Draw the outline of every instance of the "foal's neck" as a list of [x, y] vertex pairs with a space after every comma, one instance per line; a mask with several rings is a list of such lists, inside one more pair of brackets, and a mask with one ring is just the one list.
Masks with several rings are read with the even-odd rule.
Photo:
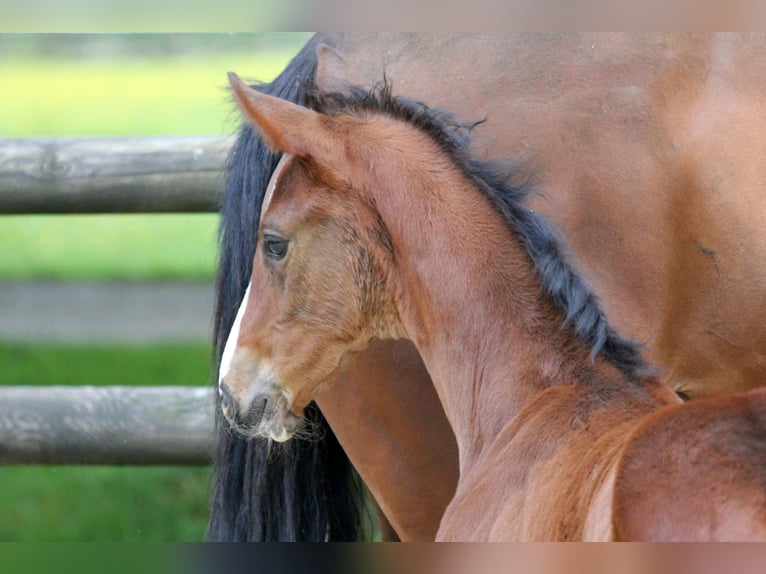
[[544, 390], [554, 385], [576, 383], [585, 376], [591, 380], [599, 369], [617, 377], [620, 373], [601, 359], [591, 360], [589, 346], [577, 338], [571, 328], [563, 328], [564, 314], [542, 295], [541, 281], [525, 248], [487, 199], [448, 158], [432, 158], [399, 149], [403, 155], [397, 169], [374, 173], [375, 203], [392, 237], [397, 265], [391, 271], [399, 319], [404, 335], [414, 341], [431, 375], [457, 439], [460, 453], [461, 474], [466, 471], [521, 409]]

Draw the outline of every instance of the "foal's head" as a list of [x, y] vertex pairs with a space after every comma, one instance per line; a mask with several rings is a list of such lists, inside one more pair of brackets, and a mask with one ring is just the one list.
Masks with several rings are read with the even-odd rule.
[[285, 153], [271, 180], [263, 206], [251, 281], [228, 339], [221, 362], [219, 382], [225, 416], [236, 429], [248, 436], [264, 435], [280, 442], [289, 439], [299, 428], [303, 409], [353, 353], [364, 348], [372, 338], [396, 334], [396, 314], [386, 287], [391, 248], [389, 235], [368, 195], [362, 192], [364, 170], [353, 167], [354, 138], [363, 137], [359, 130], [366, 122], [349, 116], [330, 117], [254, 91], [230, 73], [236, 101], [247, 119], [257, 127], [268, 146]]

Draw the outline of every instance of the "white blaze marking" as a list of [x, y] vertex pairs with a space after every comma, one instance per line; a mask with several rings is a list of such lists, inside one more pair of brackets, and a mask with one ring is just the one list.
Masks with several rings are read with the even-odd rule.
[[221, 393], [221, 385], [224, 378], [228, 373], [231, 368], [232, 361], [236, 350], [242, 321], [250, 294], [250, 283], [247, 288], [230, 332], [227, 339], [222, 356], [219, 371], [219, 393]]
[[[233, 325], [226, 342], [222, 356], [219, 371], [219, 394], [221, 394], [221, 385], [224, 378], [228, 373], [230, 369], [237, 345], [242, 320], [250, 293], [250, 285], [249, 283]], [[265, 213], [272, 200], [278, 178], [280, 173], [286, 163], [292, 156], [285, 153], [280, 160], [270, 180], [262, 203], [262, 207], [260, 217]]]

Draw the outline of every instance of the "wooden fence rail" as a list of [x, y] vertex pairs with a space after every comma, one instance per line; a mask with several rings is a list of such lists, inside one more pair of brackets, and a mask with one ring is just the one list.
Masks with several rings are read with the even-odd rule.
[[[160, 137], [78, 138], [0, 139], [0, 214], [204, 212], [217, 212], [223, 191], [224, 160], [234, 140], [229, 137]], [[209, 464], [213, 446], [214, 389], [195, 387], [0, 386], [0, 464], [129, 464], [134, 465]]]
[[83, 386], [75, 387], [53, 386], [0, 386], [0, 464], [93, 464], [144, 465], [206, 465], [210, 463], [213, 444], [214, 389], [201, 387], [129, 387], [119, 386], [103, 387]]
[[80, 138], [55, 138], [0, 139], [0, 213], [13, 214], [49, 213], [194, 212], [217, 211], [223, 191], [222, 171], [227, 153], [233, 142], [232, 137], [100, 137]]

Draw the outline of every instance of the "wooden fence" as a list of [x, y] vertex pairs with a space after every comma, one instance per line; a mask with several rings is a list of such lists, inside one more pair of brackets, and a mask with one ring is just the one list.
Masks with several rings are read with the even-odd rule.
[[[0, 214], [64, 213], [193, 212], [217, 211], [223, 189], [222, 170], [232, 139], [221, 137], [155, 137], [151, 138], [60, 138], [0, 139]], [[195, 387], [113, 387], [0, 386], [0, 464], [209, 464], [213, 441], [214, 389]]]
[[209, 464], [212, 445], [214, 397], [212, 388], [197, 387], [51, 386], [0, 386], [0, 464]]
[[223, 191], [222, 168], [233, 139], [225, 137], [165, 137], [135, 138], [58, 138], [0, 139], [0, 214], [58, 213], [195, 212], [216, 211]]

